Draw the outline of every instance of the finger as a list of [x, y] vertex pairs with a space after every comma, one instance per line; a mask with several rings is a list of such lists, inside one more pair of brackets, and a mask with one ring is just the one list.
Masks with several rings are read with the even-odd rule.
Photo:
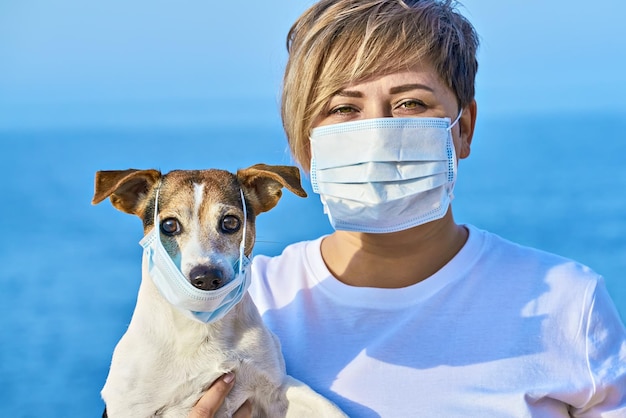
[[252, 414], [252, 406], [251, 402], [248, 400], [234, 413], [232, 418], [251, 418]]
[[191, 411], [187, 418], [213, 418], [216, 413], [221, 406], [234, 384], [234, 373], [230, 372], [216, 380], [202, 397], [198, 401]]

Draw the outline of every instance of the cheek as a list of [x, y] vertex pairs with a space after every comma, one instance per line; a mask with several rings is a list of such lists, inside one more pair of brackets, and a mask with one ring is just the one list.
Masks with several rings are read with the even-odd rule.
[[245, 252], [248, 256], [252, 251], [253, 247], [255, 243], [255, 235], [256, 237], [255, 228], [255, 224], [249, 221], [246, 227], [245, 249], [244, 253]]
[[165, 238], [162, 236], [161, 238], [162, 244], [166, 251], [172, 259], [176, 265], [180, 268], [181, 262], [181, 246], [179, 242], [174, 238]]

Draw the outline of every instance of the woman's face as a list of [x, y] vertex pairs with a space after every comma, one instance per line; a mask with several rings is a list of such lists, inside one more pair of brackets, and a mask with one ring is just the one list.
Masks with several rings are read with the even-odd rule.
[[[358, 83], [347, 85], [331, 98], [322, 114], [316, 119], [314, 127], [373, 118], [394, 117], [429, 117], [448, 118], [452, 121], [456, 119], [459, 111], [457, 100], [454, 94], [441, 80], [435, 71], [426, 65], [419, 65], [408, 71], [389, 74]], [[458, 125], [454, 127], [452, 131], [458, 158], [466, 158], [469, 154], [469, 147], [473, 131], [476, 107], [474, 103], [466, 108]]]

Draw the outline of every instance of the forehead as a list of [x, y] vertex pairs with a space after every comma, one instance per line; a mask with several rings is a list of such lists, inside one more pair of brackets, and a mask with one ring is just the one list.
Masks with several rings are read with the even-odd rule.
[[188, 205], [193, 205], [195, 201], [199, 198], [205, 201], [213, 201], [227, 204], [240, 205], [240, 186], [235, 176], [227, 171], [212, 169], [210, 170], [195, 170], [187, 171], [179, 170], [173, 171], [165, 175], [159, 192], [159, 203], [164, 207], [167, 205], [177, 205], [181, 206]]
[[422, 90], [430, 92], [443, 99], [450, 98], [454, 99], [454, 94], [451, 89], [447, 86], [431, 65], [425, 63], [416, 65], [408, 69], [398, 71], [385, 74], [374, 75], [362, 80], [346, 84], [340, 90], [337, 94], [342, 95], [354, 93], [366, 94], [385, 93], [392, 94], [401, 93], [407, 89], [414, 90]]

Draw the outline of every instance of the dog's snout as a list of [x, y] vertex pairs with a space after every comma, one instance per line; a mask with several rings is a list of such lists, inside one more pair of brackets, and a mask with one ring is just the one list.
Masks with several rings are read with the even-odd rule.
[[206, 266], [195, 266], [190, 273], [190, 281], [192, 285], [201, 290], [215, 290], [221, 287], [224, 283], [224, 274], [222, 270], [217, 268]]

